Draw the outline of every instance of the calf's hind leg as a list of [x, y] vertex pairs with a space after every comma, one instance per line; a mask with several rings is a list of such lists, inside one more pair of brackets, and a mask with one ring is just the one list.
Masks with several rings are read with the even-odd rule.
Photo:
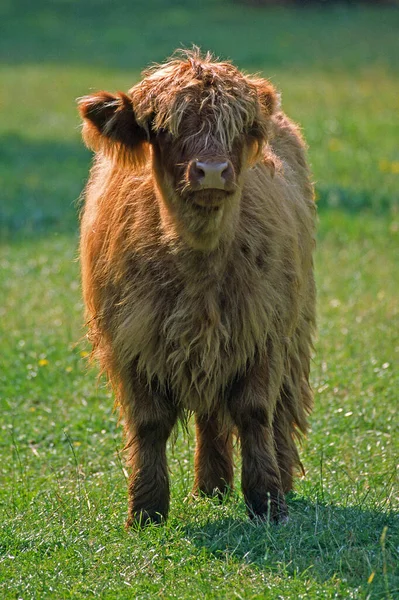
[[127, 436], [127, 442], [126, 447], [129, 452], [129, 460], [132, 470], [129, 480], [129, 504], [127, 526], [135, 524], [144, 525], [150, 522], [158, 523], [166, 520], [169, 510], [170, 490], [166, 454], [166, 444], [177, 418], [177, 411], [173, 404], [168, 397], [156, 392], [151, 393], [147, 386], [137, 377], [133, 381], [132, 392], [129, 396], [129, 403], [125, 399], [122, 405], [122, 409], [125, 417], [125, 429]]
[[277, 403], [274, 416], [273, 425], [275, 444], [284, 494], [293, 489], [293, 475], [297, 473], [306, 474], [300, 459], [297, 446], [294, 439], [298, 437], [298, 432], [305, 434], [307, 429], [307, 414], [310, 409], [312, 401], [311, 391], [307, 382], [305, 379], [301, 390], [302, 396], [297, 399], [287, 386], [283, 385], [281, 389], [280, 396]]
[[233, 487], [232, 435], [230, 431], [224, 429], [221, 425], [217, 414], [209, 415], [196, 415], [196, 440], [194, 493], [202, 493], [208, 496], [216, 495], [221, 496]]

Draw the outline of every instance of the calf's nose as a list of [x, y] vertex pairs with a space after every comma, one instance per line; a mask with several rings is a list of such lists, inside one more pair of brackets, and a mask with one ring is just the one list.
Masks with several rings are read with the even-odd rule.
[[209, 162], [194, 160], [189, 164], [189, 180], [192, 185], [194, 185], [200, 189], [220, 189], [224, 190], [230, 188], [234, 181], [234, 171], [230, 161], [220, 162]]

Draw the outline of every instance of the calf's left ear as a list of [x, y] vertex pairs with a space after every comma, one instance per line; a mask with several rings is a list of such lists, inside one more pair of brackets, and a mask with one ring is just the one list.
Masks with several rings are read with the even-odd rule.
[[266, 116], [270, 116], [274, 113], [278, 111], [280, 107], [280, 96], [270, 82], [264, 79], [259, 79], [256, 83], [259, 101], [261, 106], [262, 110]]
[[83, 120], [83, 138], [87, 146], [96, 151], [101, 151], [112, 155], [116, 158], [137, 163], [144, 162], [144, 145], [148, 138], [147, 130], [137, 122], [131, 99], [126, 94], [120, 93], [114, 95], [107, 92], [99, 92], [93, 95], [83, 97], [78, 100], [79, 111]]

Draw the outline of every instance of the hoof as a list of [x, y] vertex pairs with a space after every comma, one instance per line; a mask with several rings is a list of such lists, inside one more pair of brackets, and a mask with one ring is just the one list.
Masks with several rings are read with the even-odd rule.
[[232, 488], [226, 484], [222, 486], [216, 486], [213, 488], [203, 486], [194, 488], [192, 492], [193, 496], [205, 498], [216, 498], [221, 504], [231, 494]]
[[288, 521], [288, 509], [284, 497], [280, 494], [276, 497], [274, 497], [269, 494], [266, 498], [260, 498], [258, 497], [256, 502], [247, 503], [247, 507], [249, 518], [254, 521], [259, 523], [270, 522], [282, 524], [286, 524]]
[[142, 529], [143, 528], [150, 525], [161, 525], [166, 521], [166, 517], [161, 514], [161, 513], [153, 511], [140, 510], [132, 513], [128, 518], [126, 522], [126, 528]]

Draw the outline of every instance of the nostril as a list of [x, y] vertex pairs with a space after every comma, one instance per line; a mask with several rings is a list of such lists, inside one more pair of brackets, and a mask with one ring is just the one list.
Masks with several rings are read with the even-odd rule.
[[215, 165], [215, 171], [219, 173], [221, 177], [224, 177], [225, 171], [228, 170], [229, 164], [226, 162], [218, 164]]
[[188, 178], [191, 184], [201, 184], [202, 180], [206, 177], [206, 173], [205, 169], [201, 168], [201, 167], [196, 160], [194, 160], [190, 162], [188, 170]]
[[196, 174], [199, 179], [201, 179], [205, 177], [206, 175], [205, 170], [200, 167], [197, 164], [196, 167]]
[[227, 183], [231, 183], [233, 181], [234, 177], [234, 172], [231, 163], [227, 163], [221, 174], [222, 179]]
[[223, 179], [227, 180], [229, 176], [229, 168], [227, 167], [222, 171], [221, 176]]

